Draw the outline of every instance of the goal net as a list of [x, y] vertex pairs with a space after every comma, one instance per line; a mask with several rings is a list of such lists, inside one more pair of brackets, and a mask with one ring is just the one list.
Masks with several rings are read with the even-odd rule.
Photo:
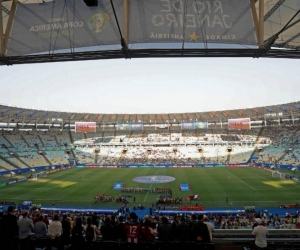
[[274, 177], [282, 179], [286, 179], [285, 176], [285, 174], [283, 173], [278, 172], [280, 171], [272, 171], [272, 177]]
[[47, 177], [47, 172], [45, 171], [44, 171], [37, 173], [33, 174], [33, 180], [37, 180], [39, 178], [43, 178]]

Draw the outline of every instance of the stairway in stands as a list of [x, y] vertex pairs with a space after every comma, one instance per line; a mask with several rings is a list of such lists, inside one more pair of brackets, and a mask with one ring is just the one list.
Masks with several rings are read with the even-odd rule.
[[4, 157], [0, 156], [0, 159], [10, 165], [17, 169], [20, 169], [17, 165], [8, 160]]

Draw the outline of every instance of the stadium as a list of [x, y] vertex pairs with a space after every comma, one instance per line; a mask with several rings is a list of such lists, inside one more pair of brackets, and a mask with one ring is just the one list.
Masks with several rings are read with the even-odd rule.
[[[4, 249], [59, 249], [87, 249], [130, 248], [165, 249], [178, 246], [199, 249], [254, 249], [254, 239], [251, 232], [258, 216], [269, 230], [268, 249], [299, 249], [300, 207], [299, 187], [300, 175], [300, 102], [292, 100], [247, 108], [243, 104], [236, 108], [221, 109], [214, 106], [219, 100], [208, 102], [208, 111], [185, 112], [106, 112], [110, 105], [100, 105], [104, 112], [62, 111], [69, 105], [66, 97], [57, 109], [20, 107], [16, 96], [11, 98], [12, 105], [0, 104], [0, 204], [6, 215], [8, 208], [14, 206], [13, 214], [21, 218], [27, 209], [31, 218], [47, 215], [51, 221], [62, 220], [66, 214], [75, 228], [77, 218], [82, 218], [85, 228], [88, 216], [96, 216], [100, 234], [92, 241], [79, 241], [71, 231], [68, 240], [59, 239], [59, 244], [50, 237], [34, 237], [6, 240], [0, 237]], [[226, 1], [135, 0], [95, 1], [52, 1], [3, 1], [0, 34], [0, 62], [3, 66], [40, 64], [94, 60], [129, 59], [156, 58], [158, 63], [162, 58], [221, 57], [278, 58], [294, 59], [299, 58], [299, 1], [234, 1], [234, 5]], [[191, 223], [195, 216], [204, 216], [214, 226], [213, 239], [206, 243], [194, 242], [191, 237], [183, 240], [181, 232], [167, 241], [162, 240], [158, 229], [166, 217], [169, 224], [173, 223], [178, 215], [182, 224]], [[152, 240], [148, 241], [141, 235], [142, 245], [131, 244], [116, 237], [105, 240], [105, 235], [101, 229], [106, 220], [124, 218], [130, 222], [132, 214], [138, 215], [142, 229], [148, 220], [155, 232]], [[25, 98], [29, 106], [38, 98], [31, 94]], [[76, 96], [73, 85], [63, 96]], [[112, 99], [120, 109], [123, 104]], [[156, 108], [154, 100], [148, 106]], [[53, 94], [59, 94], [59, 89], [54, 89]], [[4, 89], [6, 84], [0, 82], [0, 87]], [[6, 235], [2, 227], [1, 236]], [[188, 86], [184, 89], [189, 96]], [[8, 88], [14, 91], [14, 84]]]

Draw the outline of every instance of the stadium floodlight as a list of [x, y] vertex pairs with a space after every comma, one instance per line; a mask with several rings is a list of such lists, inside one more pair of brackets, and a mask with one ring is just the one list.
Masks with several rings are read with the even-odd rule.
[[99, 6], [98, 5], [98, 0], [84, 0], [85, 4], [89, 7]]

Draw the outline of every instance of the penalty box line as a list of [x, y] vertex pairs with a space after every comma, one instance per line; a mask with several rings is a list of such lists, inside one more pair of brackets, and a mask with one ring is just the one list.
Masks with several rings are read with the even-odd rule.
[[257, 189], [253, 187], [244, 181], [234, 175], [228, 171], [225, 171], [234, 177], [242, 182], [252, 189], [256, 191], [257, 191]]

